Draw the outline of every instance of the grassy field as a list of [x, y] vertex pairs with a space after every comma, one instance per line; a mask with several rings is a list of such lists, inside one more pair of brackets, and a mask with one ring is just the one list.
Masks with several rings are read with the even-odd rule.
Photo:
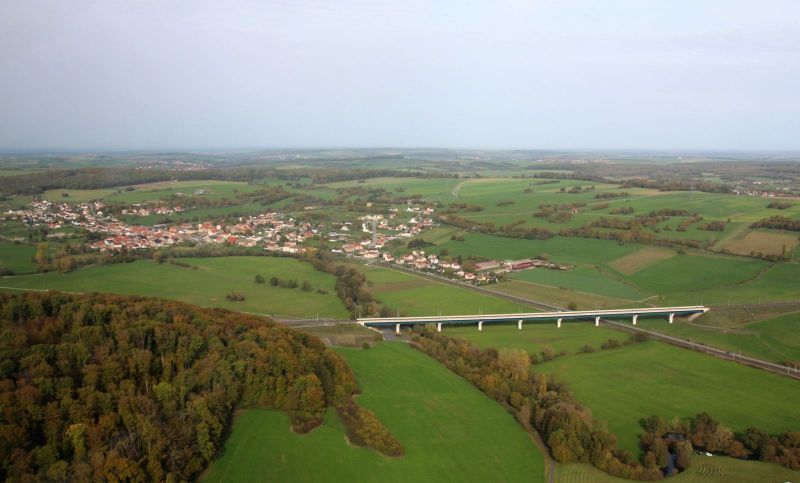
[[585, 292], [575, 291], [560, 287], [556, 287], [518, 280], [512, 280], [491, 286], [492, 290], [520, 297], [543, 302], [565, 308], [574, 302], [579, 310], [585, 310], [599, 308], [623, 308], [634, 305], [630, 300], [613, 298]]
[[[693, 455], [692, 464], [687, 471], [671, 478], [667, 481], [678, 483], [692, 483], [715, 482], [727, 483], [784, 482], [797, 481], [800, 476], [799, 472], [788, 469], [778, 465], [756, 461], [743, 461], [732, 458], [716, 456], [712, 457]], [[557, 465], [555, 482], [560, 483], [623, 483], [632, 481], [614, 477], [606, 474], [589, 465], [577, 464]]]
[[375, 297], [393, 309], [404, 311], [410, 316], [420, 316], [437, 314], [450, 315], [488, 313], [510, 313], [522, 311], [530, 311], [534, 309], [510, 301], [437, 282], [421, 277], [381, 267], [372, 266], [370, 267], [359, 267], [365, 274]]
[[630, 254], [617, 259], [609, 263], [610, 266], [621, 273], [627, 275], [631, 275], [643, 269], [652, 264], [662, 260], [668, 259], [676, 255], [675, 251], [665, 248], [648, 246]]
[[[3, 278], [0, 283], [4, 287], [14, 287], [30, 289], [49, 289], [80, 292], [108, 292], [162, 297], [179, 300], [203, 306], [212, 306], [262, 314], [296, 317], [315, 317], [348, 318], [348, 313], [334, 291], [335, 280], [332, 275], [316, 271], [309, 264], [290, 258], [252, 257], [220, 257], [216, 258], [180, 258], [179, 262], [190, 264], [198, 269], [186, 268], [168, 263], [158, 264], [152, 261], [139, 261], [127, 264], [102, 265], [89, 267], [65, 274], [50, 273]], [[309, 281], [315, 290], [304, 292], [300, 288], [290, 289], [254, 283], [255, 274], [262, 274], [268, 281], [273, 275], [283, 279], [291, 277], [297, 279], [299, 283]], [[246, 296], [246, 301], [237, 304], [227, 300], [226, 295], [232, 291], [240, 292]], [[318, 287], [328, 292], [324, 294], [315, 292]]]
[[565, 357], [535, 366], [538, 371], [549, 373], [566, 383], [578, 400], [591, 409], [595, 417], [607, 422], [609, 429], [617, 435], [621, 446], [638, 454], [639, 419], [654, 414], [667, 419], [692, 416], [704, 410], [735, 431], [741, 431], [750, 426], [757, 426], [771, 433], [800, 429], [800, 413], [796, 409], [796, 401], [800, 400], [800, 383], [787, 378], [657, 342], [647, 342], [618, 349]]
[[733, 253], [746, 256], [755, 253], [762, 253], [766, 255], [791, 255], [798, 245], [798, 237], [796, 233], [780, 232], [752, 231], [745, 234], [743, 237], [729, 241], [720, 246]]
[[[800, 361], [800, 312], [796, 312], [761, 321], [744, 324], [734, 329], [706, 328], [682, 322], [678, 322], [674, 324], [665, 324], [661, 321], [643, 319], [640, 325], [645, 328], [681, 338], [704, 343], [719, 348], [779, 363], [788, 360]], [[701, 324], [705, 321], [701, 318], [695, 322]]]
[[386, 458], [370, 450], [352, 447], [346, 441], [338, 416], [330, 412], [322, 426], [303, 436], [291, 433], [287, 416], [274, 411], [248, 409], [235, 420], [233, 430], [220, 455], [205, 476], [204, 481], [312, 481], [316, 482], [369, 481], [404, 482], [411, 481], [450, 482], [479, 481], [544, 481], [544, 461], [531, 439], [503, 409], [464, 380], [456, 376], [432, 359], [402, 343], [382, 343], [370, 350], [344, 349], [338, 350], [349, 362], [363, 391], [358, 402], [375, 412], [404, 446], [407, 454], [401, 458]]
[[4, 267], [17, 273], [28, 273], [36, 271], [36, 266], [32, 260], [37, 250], [35, 246], [22, 244], [4, 243], [0, 243], [0, 264]]
[[602, 343], [610, 339], [621, 341], [628, 340], [629, 334], [605, 327], [595, 327], [592, 321], [563, 321], [561, 329], [557, 328], [555, 321], [524, 323], [522, 331], [518, 330], [516, 325], [486, 325], [480, 333], [476, 327], [455, 327], [443, 329], [445, 335], [464, 339], [480, 347], [507, 348], [523, 349], [533, 354], [537, 354], [545, 349], [550, 349], [557, 353], [563, 350], [574, 355], [583, 346], [588, 344], [598, 350]]
[[638, 300], [647, 296], [635, 287], [619, 280], [615, 280], [595, 269], [586, 266], [566, 271], [543, 269], [532, 269], [520, 271], [510, 275], [513, 279], [531, 282], [558, 287], [566, 287], [575, 291], [586, 292], [619, 299]]
[[634, 273], [628, 279], [643, 290], [655, 294], [664, 294], [693, 292], [712, 287], [732, 286], [754, 278], [770, 264], [759, 260], [741, 258], [691, 255], [685, 255], [662, 260]]

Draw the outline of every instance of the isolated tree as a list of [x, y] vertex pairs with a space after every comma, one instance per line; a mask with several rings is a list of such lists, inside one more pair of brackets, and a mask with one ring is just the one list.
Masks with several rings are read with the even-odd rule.
[[255, 283], [259, 284], [263, 284], [265, 283], [265, 279], [263, 275], [259, 274], [256, 274], [254, 278]]

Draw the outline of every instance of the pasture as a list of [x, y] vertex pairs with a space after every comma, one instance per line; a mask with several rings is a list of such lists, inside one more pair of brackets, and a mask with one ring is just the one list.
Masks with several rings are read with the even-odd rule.
[[572, 290], [597, 294], [608, 297], [621, 299], [636, 300], [643, 299], [646, 295], [635, 287], [620, 280], [616, 280], [594, 268], [581, 267], [566, 271], [546, 269], [531, 269], [519, 271], [509, 275], [513, 279], [559, 287], [566, 287]]
[[402, 343], [382, 343], [370, 350], [336, 349], [347, 359], [363, 392], [358, 398], [359, 403], [374, 411], [404, 447], [406, 454], [400, 458], [387, 458], [371, 450], [353, 447], [347, 443], [338, 415], [332, 412], [328, 414], [323, 425], [302, 437], [290, 431], [288, 418], [280, 412], [254, 409], [242, 412], [236, 419], [231, 433], [219, 458], [215, 460], [205, 476], [204, 481], [290, 481], [339, 482], [343, 481], [432, 482], [499, 481], [527, 481], [545, 481], [544, 460], [529, 436], [519, 426], [512, 416], [466, 381], [453, 374], [434, 360]]
[[567, 385], [578, 400], [591, 409], [594, 416], [607, 422], [609, 429], [617, 435], [620, 446], [638, 455], [639, 419], [654, 414], [667, 419], [675, 417], [686, 418], [705, 411], [735, 431], [741, 431], [750, 426], [757, 426], [771, 433], [800, 429], [800, 413], [796, 409], [796, 401], [800, 400], [800, 382], [770, 373], [657, 342], [646, 342], [614, 349], [560, 358], [537, 365], [533, 369], [553, 376]]
[[[325, 317], [341, 319], [350, 317], [334, 291], [335, 280], [332, 275], [316, 271], [309, 264], [290, 258], [258, 257], [220, 257], [216, 258], [179, 258], [178, 262], [188, 264], [189, 268], [169, 263], [159, 264], [148, 259], [125, 264], [100, 265], [88, 267], [64, 274], [52, 273], [7, 277], [2, 280], [2, 286], [26, 289], [46, 289], [79, 292], [107, 292], [168, 298], [205, 306], [218, 307], [261, 314], [304, 318]], [[311, 292], [254, 283], [255, 274], [262, 274], [268, 281], [273, 275], [282, 279], [292, 278], [301, 283], [308, 280], [313, 288]], [[233, 291], [243, 294], [247, 299], [240, 303], [230, 302], [225, 296]], [[324, 290], [324, 294], [317, 292], [317, 288]]]

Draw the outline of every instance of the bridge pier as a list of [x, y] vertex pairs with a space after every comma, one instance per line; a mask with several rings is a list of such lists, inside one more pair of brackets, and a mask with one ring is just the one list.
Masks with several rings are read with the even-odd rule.
[[483, 321], [479, 321], [478, 324], [478, 330], [481, 331], [482, 331], [482, 327]]
[[442, 331], [442, 323], [440, 322], [438, 323], [437, 324], [437, 331], [440, 332]]
[[557, 320], [557, 328], [561, 328], [562, 319], [560, 318], [558, 319]]
[[519, 320], [518, 323], [518, 330], [522, 330], [522, 328], [523, 320]]
[[634, 315], [633, 316], [632, 322], [634, 326], [635, 325], [637, 324], [638, 314], [636, 314]]
[[675, 315], [674, 313], [670, 313], [669, 316], [669, 323], [672, 324], [674, 320], [674, 315]]
[[395, 325], [395, 332], [396, 334], [400, 334], [400, 325], [399, 323]]
[[598, 316], [596, 317], [595, 318], [595, 325], [596, 327], [599, 326], [600, 321], [600, 317]]

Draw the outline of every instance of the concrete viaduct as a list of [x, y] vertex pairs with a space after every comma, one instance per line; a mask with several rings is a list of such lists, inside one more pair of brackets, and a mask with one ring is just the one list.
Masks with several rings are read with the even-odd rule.
[[468, 325], [477, 324], [478, 330], [482, 330], [484, 324], [498, 324], [516, 322], [518, 329], [522, 330], [523, 322], [546, 320], [555, 320], [557, 328], [561, 327], [562, 320], [594, 320], [595, 326], [599, 326], [601, 318], [630, 318], [635, 326], [639, 317], [667, 317], [670, 324], [676, 315], [694, 318], [707, 312], [709, 308], [702, 306], [682, 306], [680, 307], [661, 307], [603, 310], [543, 312], [508, 314], [492, 314], [449, 316], [365, 318], [356, 319], [358, 323], [364, 326], [378, 329], [394, 327], [396, 333], [399, 333], [401, 328], [424, 324], [436, 324], [438, 332], [442, 330], [443, 325]]

